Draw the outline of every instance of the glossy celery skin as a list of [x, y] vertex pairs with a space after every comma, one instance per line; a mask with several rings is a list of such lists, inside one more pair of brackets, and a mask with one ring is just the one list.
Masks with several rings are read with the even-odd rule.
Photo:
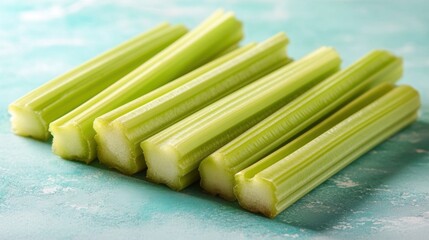
[[54, 137], [53, 142], [53, 152], [63, 158], [83, 161], [88, 163], [95, 159], [96, 153], [95, 132], [93, 128], [93, 122], [95, 118], [133, 100], [198, 67], [209, 61], [217, 55], [238, 43], [243, 36], [241, 23], [236, 19], [232, 13], [225, 13], [221, 11], [217, 11], [195, 29], [184, 36], [142, 65], [97, 95], [63, 117], [50, 124], [50, 130]]
[[[256, 164], [236, 174], [236, 185], [234, 189], [240, 204], [245, 208], [255, 212], [260, 212], [269, 217], [274, 217], [301, 197], [354, 160], [407, 125], [414, 121], [420, 104], [418, 93], [412, 88], [408, 86], [400, 86], [385, 94], [367, 106], [325, 132], [291, 154], [271, 165], [259, 163], [270, 160], [273, 154], [268, 156]], [[249, 182], [266, 182], [266, 190], [264, 194], [268, 192], [273, 195], [272, 202], [264, 206], [258, 206], [254, 204], [248, 204], [242, 195], [245, 184]]]
[[139, 145], [134, 146], [126, 136], [121, 131], [120, 136], [128, 146], [127, 153], [131, 159], [135, 159], [135, 161], [131, 160], [128, 167], [124, 167], [123, 164], [118, 163], [119, 159], [124, 155], [117, 151], [113, 150], [108, 145], [111, 140], [109, 134], [118, 130], [119, 127], [122, 131], [122, 126], [117, 127], [117, 119], [132, 112], [137, 109], [171, 91], [189, 82], [194, 79], [199, 77], [216, 68], [225, 62], [232, 59], [254, 47], [256, 44], [249, 44], [218, 58], [177, 79], [153, 91], [115, 109], [95, 119], [93, 126], [96, 132], [95, 139], [97, 143], [97, 154], [99, 161], [108, 166], [117, 169], [123, 173], [130, 175], [135, 173], [146, 166], [140, 153], [141, 149]]
[[272, 165], [281, 160], [322, 134], [352, 115], [389, 92], [394, 88], [394, 85], [390, 83], [381, 83], [366, 92], [345, 106], [340, 109], [318, 124], [300, 135], [285, 145], [276, 150], [261, 161], [256, 162], [246, 169], [246, 178], [256, 174], [260, 169], [264, 169]]
[[[240, 134], [285, 104], [298, 95], [326, 77], [338, 70], [340, 63], [339, 57], [333, 49], [327, 48], [323, 48], [304, 58], [278, 70], [250, 84], [164, 130], [145, 141], [141, 144], [148, 168], [147, 177], [153, 181], [166, 184], [173, 189], [180, 190], [198, 179], [198, 167], [201, 160], [209, 154]], [[171, 172], [177, 173], [174, 180], [165, 178], [157, 167], [163, 164], [172, 168]], [[165, 155], [172, 154], [171, 158], [165, 157], [157, 158], [158, 154]], [[163, 149], [168, 149], [174, 152], [163, 151]], [[167, 164], [168, 160], [172, 164]]]
[[[233, 189], [234, 174], [253, 164], [279, 147], [310, 126], [324, 118], [334, 111], [365, 91], [371, 87], [382, 82], [392, 83], [398, 81], [402, 74], [402, 60], [385, 51], [376, 50], [357, 61], [356, 63], [327, 79], [251, 128], [203, 160], [200, 167], [200, 172], [208, 172], [211, 170], [204, 167], [211, 168], [216, 165], [226, 170], [223, 175], [228, 178], [229, 186], [229, 190], [224, 192], [218, 192], [221, 188], [213, 189], [212, 193], [221, 195], [230, 200], [234, 200]], [[206, 186], [209, 180], [202, 174], [201, 184], [206, 190], [210, 192], [210, 186]]]
[[[112, 132], [108, 132], [100, 126], [96, 127], [98, 143], [98, 148], [106, 152], [97, 155], [100, 161], [125, 173], [132, 174], [145, 168], [142, 151], [139, 146], [140, 142], [191, 114], [251, 82], [284, 65], [289, 61], [285, 49], [289, 39], [283, 34], [278, 34], [262, 43], [252, 46], [248, 50], [214, 69], [196, 78], [181, 85], [160, 97], [150, 100], [145, 96], [141, 97], [140, 106], [135, 108], [134, 100], [127, 110], [123, 109], [128, 105], [123, 106], [118, 112], [128, 112], [122, 115], [114, 114], [116, 117], [108, 126], [125, 140], [121, 143], [116, 139], [111, 139]], [[124, 151], [114, 151], [122, 144]], [[107, 133], [103, 135], [103, 129]], [[102, 144], [100, 138], [104, 138]], [[110, 139], [111, 144], [107, 144]], [[154, 93], [159, 92], [155, 89]]]
[[[19, 135], [32, 137], [41, 140], [47, 140], [50, 136], [48, 129], [48, 125], [52, 122], [80, 105], [130, 72], [182, 36], [187, 32], [186, 28], [180, 25], [176, 26], [171, 26], [165, 23], [158, 26], [92, 59], [64, 74], [42, 85], [9, 105], [9, 111], [12, 116], [12, 128], [15, 133]], [[26, 113], [31, 118], [22, 119], [21, 113]], [[29, 125], [34, 127], [34, 129], [28, 129]]]
[[[258, 161], [251, 166], [252, 169], [262, 169], [272, 165], [295, 151], [334, 126], [371, 103], [394, 88], [394, 86], [390, 83], [382, 83], [372, 88], [313, 127], [300, 135], [288, 143], [271, 154], [263, 161]], [[201, 185], [206, 191], [214, 195], [218, 195], [227, 200], [231, 201], [236, 199], [233, 190], [235, 183], [234, 177], [236, 173], [246, 168], [240, 165], [241, 169], [236, 166], [235, 168], [230, 165], [223, 158], [218, 159], [216, 154], [211, 154], [210, 156], [202, 161], [200, 165]], [[252, 172], [249, 168], [245, 173], [249, 174]]]

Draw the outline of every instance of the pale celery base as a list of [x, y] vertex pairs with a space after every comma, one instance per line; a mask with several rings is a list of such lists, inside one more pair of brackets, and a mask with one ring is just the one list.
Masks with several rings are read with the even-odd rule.
[[201, 177], [200, 184], [201, 187], [210, 194], [217, 195], [227, 200], [232, 201], [236, 200], [235, 196], [233, 192], [234, 182], [234, 174], [226, 168], [216, 160], [216, 155], [212, 155], [202, 161], [199, 167], [199, 172]]
[[234, 188], [234, 191], [240, 205], [244, 208], [252, 212], [259, 213], [272, 218], [276, 216], [278, 211], [277, 212], [276, 205], [277, 201], [274, 195], [275, 190], [270, 182], [260, 178], [255, 177], [250, 179], [241, 178], [236, 184]]
[[143, 141], [141, 145], [143, 151], [147, 166], [147, 178], [151, 181], [158, 183], [164, 184], [174, 190], [179, 191], [190, 185], [191, 183], [197, 181], [199, 175], [197, 170], [186, 173], [180, 169], [180, 162], [183, 161], [179, 153], [173, 146], [167, 145], [157, 145], [152, 143], [148, 141]]
[[83, 161], [81, 162], [90, 163], [94, 157], [88, 154], [89, 148], [87, 144], [83, 141], [84, 137], [81, 132], [80, 128], [76, 125], [70, 125], [65, 126], [51, 126], [50, 130], [53, 136], [54, 136], [52, 144], [52, 151], [57, 155], [65, 159]]
[[[142, 154], [136, 151], [135, 147], [131, 145], [130, 141], [128, 139], [121, 130], [110, 125], [106, 125], [99, 123], [93, 125], [98, 134], [95, 137], [97, 145], [97, 155], [100, 162], [125, 174], [131, 175], [136, 173], [146, 168], [146, 165]], [[140, 151], [140, 147], [138, 150]]]
[[152, 181], [165, 184], [172, 188], [177, 190], [181, 189], [180, 182], [180, 178], [178, 164], [178, 154], [175, 149], [169, 146], [158, 146], [148, 142], [143, 142], [141, 145], [146, 161], [147, 167], [148, 167], [147, 174], [147, 178]]
[[9, 105], [9, 112], [11, 116], [12, 131], [16, 134], [21, 136], [30, 137], [40, 140], [47, 140], [50, 136], [48, 131], [48, 127], [40, 116], [40, 115], [30, 109], [26, 108], [13, 104]]

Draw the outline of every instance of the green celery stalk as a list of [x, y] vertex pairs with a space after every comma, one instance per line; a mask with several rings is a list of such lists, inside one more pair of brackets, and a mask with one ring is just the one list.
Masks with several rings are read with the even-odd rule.
[[[327, 131], [339, 123], [373, 102], [393, 89], [394, 85], [390, 83], [382, 83], [372, 88], [345, 106], [343, 107], [315, 126], [301, 134], [290, 142], [278, 149], [263, 160], [255, 163], [246, 169], [246, 173], [250, 174], [250, 169], [264, 169], [276, 163], [300, 148], [318, 136]], [[235, 181], [231, 184], [235, 185]]]
[[12, 117], [11, 120], [13, 132], [19, 135], [31, 137], [41, 140], [47, 140], [50, 136], [48, 129], [50, 123], [74, 109], [133, 70], [186, 33], [187, 29], [181, 25], [174, 26], [164, 23], [90, 60], [62, 75], [42, 85], [15, 101], [9, 105], [9, 111]]
[[53, 152], [66, 159], [73, 159], [83, 161], [87, 163], [91, 162], [96, 156], [95, 130], [93, 128], [93, 121], [98, 117], [149, 92], [202, 65], [229, 48], [236, 45], [242, 39], [242, 24], [235, 18], [233, 13], [225, 13], [221, 11], [217, 11], [210, 17], [196, 28], [175, 42], [142, 65], [71, 112], [50, 124], [49, 129], [54, 137], [53, 142]]
[[[118, 122], [118, 118], [122, 116], [127, 115], [142, 106], [183, 85], [190, 81], [203, 75], [227, 61], [237, 56], [253, 47], [253, 44], [249, 44], [211, 62], [153, 91], [138, 98], [95, 119], [93, 126], [96, 132], [95, 138], [97, 145], [97, 154], [99, 161], [126, 174], [133, 174], [146, 166], [144, 161], [140, 153], [141, 151], [139, 145], [136, 150], [130, 140], [122, 131], [123, 127], [114, 123]], [[140, 129], [136, 134], [140, 133]]]
[[337, 53], [331, 48], [324, 47], [304, 58], [286, 66], [244, 87], [182, 120], [141, 143], [148, 170], [147, 178], [155, 182], [163, 183], [176, 190], [182, 189], [198, 179], [198, 165], [202, 159], [264, 118], [298, 95], [326, 77], [338, 70], [341, 61]]
[[[285, 49], [289, 39], [283, 34], [278, 34], [260, 44], [249, 44], [244, 50], [240, 49], [216, 60], [166, 85], [96, 119], [94, 123], [94, 128], [97, 133], [96, 137], [98, 154], [99, 161], [126, 174], [132, 174], [146, 168], [142, 151], [139, 145], [142, 141], [204, 107], [276, 69], [288, 62]], [[193, 72], [203, 73], [198, 75]]]
[[[234, 191], [241, 206], [251, 211], [261, 213], [269, 217], [274, 217], [278, 214], [324, 181], [378, 144], [415, 120], [417, 116], [417, 112], [420, 105], [419, 94], [410, 86], [399, 86], [381, 96], [370, 104], [310, 141], [302, 147], [280, 160], [271, 160], [272, 156], [276, 157], [275, 153], [266, 157], [256, 164], [249, 167], [235, 175], [236, 184]], [[267, 161], [276, 162], [272, 165], [259, 163]]]
[[228, 200], [234, 200], [233, 187], [235, 174], [256, 162], [282, 145], [310, 126], [324, 118], [334, 111], [365, 91], [372, 86], [381, 82], [396, 82], [402, 74], [402, 60], [384, 51], [377, 50], [368, 54], [350, 66], [327, 79], [282, 108], [210, 155], [200, 164], [201, 186], [210, 193], [219, 195]]

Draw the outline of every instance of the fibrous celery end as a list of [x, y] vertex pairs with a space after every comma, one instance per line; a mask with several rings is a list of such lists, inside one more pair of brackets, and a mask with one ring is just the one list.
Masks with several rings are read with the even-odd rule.
[[243, 178], [239, 178], [240, 180], [235, 184], [234, 191], [240, 205], [251, 212], [260, 213], [271, 218], [275, 216], [277, 211], [275, 207], [277, 201], [274, 195], [274, 189], [271, 183], [261, 178], [256, 177], [249, 179]]
[[9, 111], [11, 115], [11, 119], [12, 129], [15, 134], [27, 137], [31, 137], [40, 140], [47, 140], [50, 135], [45, 129], [47, 128], [44, 123], [40, 116], [35, 112], [30, 109], [25, 108], [14, 104], [9, 105]]
[[165, 184], [171, 188], [179, 191], [182, 187], [180, 183], [180, 169], [178, 168], [179, 154], [173, 146], [162, 144], [164, 145], [157, 145], [152, 143], [148, 141], [141, 142], [141, 147], [145, 155], [146, 163], [148, 167], [147, 174], [148, 179], [154, 182], [161, 183]]
[[[98, 133], [95, 138], [97, 145], [97, 155], [100, 162], [118, 170], [124, 174], [131, 175], [146, 167], [145, 162], [141, 159], [137, 159], [133, 154], [135, 151], [131, 145], [128, 139], [120, 128], [110, 125], [105, 125], [102, 127], [97, 123]], [[138, 161], [131, 161], [133, 160], [140, 160]]]
[[[52, 151], [57, 155], [61, 156], [62, 158], [71, 160], [76, 159], [88, 163], [92, 160], [87, 158], [86, 158], [88, 150], [88, 146], [86, 146], [84, 142], [81, 141], [82, 137], [80, 128], [76, 125], [71, 125], [71, 124], [64, 127], [60, 126], [51, 128], [50, 131], [54, 134], [55, 138], [52, 145]], [[64, 146], [68, 146], [65, 149]]]
[[227, 200], [231, 201], [235, 200], [235, 196], [232, 190], [234, 185], [234, 175], [229, 171], [227, 167], [223, 166], [221, 163], [216, 160], [216, 155], [212, 155], [202, 161], [199, 167], [199, 171], [201, 178], [200, 184], [203, 189], [209, 193], [214, 195], [218, 195]]

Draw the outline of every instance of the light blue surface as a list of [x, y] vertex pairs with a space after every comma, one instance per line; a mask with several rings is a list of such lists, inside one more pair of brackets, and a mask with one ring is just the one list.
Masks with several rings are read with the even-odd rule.
[[[425, 2], [367, 1], [237, 1], [221, 3], [214, 1], [168, 1], [157, 3], [133, 0], [113, 1], [16, 1], [2, 0], [0, 6], [0, 239], [30, 238], [35, 239], [78, 239], [87, 238], [111, 239], [168, 238], [229, 239], [268, 238], [273, 239], [296, 238], [385, 239], [390, 238], [425, 239], [429, 233], [429, 69], [429, 4]], [[345, 66], [372, 49], [382, 47], [403, 56], [405, 60], [405, 76], [401, 82], [413, 85], [421, 92], [423, 105], [420, 118], [417, 122], [378, 147], [326, 182], [273, 220], [241, 210], [236, 203], [231, 203], [206, 195], [196, 186], [179, 193], [143, 180], [143, 176], [128, 177], [94, 164], [90, 166], [60, 159], [51, 153], [50, 144], [11, 135], [6, 105], [30, 90], [91, 57], [165, 20], [194, 26], [218, 7], [234, 11], [244, 21], [247, 35], [245, 42], [262, 40], [279, 31], [285, 31], [291, 39], [289, 51], [292, 57], [297, 58], [322, 45], [333, 45], [343, 56]]]

